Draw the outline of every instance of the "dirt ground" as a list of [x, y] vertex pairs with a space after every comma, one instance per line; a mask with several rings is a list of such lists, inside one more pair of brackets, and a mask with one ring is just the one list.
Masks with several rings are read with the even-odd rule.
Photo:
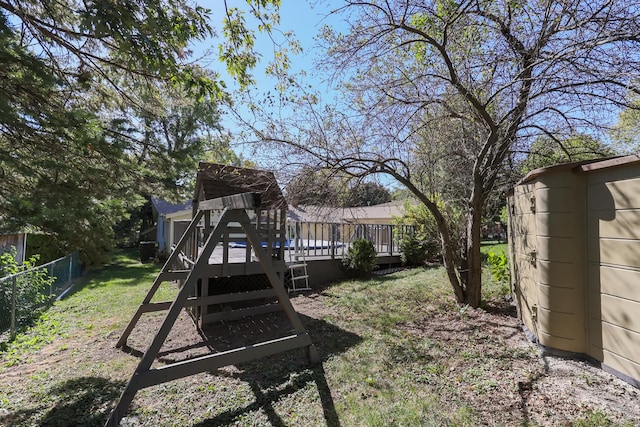
[[[490, 312], [470, 309], [462, 316], [458, 313], [445, 313], [418, 322], [401, 326], [411, 333], [441, 344], [446, 350], [440, 355], [448, 370], [447, 377], [455, 382], [457, 374], [486, 361], [459, 356], [470, 349], [476, 354], [483, 354], [486, 360], [504, 360], [503, 367], [498, 363], [482, 371], [484, 384], [496, 384], [490, 391], [490, 399], [467, 384], [458, 388], [457, 396], [447, 396], [446, 388], [439, 389], [443, 401], [457, 397], [472, 403], [475, 410], [484, 414], [487, 425], [510, 425], [514, 422], [544, 426], [564, 425], [563, 420], [573, 420], [587, 408], [602, 414], [610, 422], [640, 426], [640, 390], [588, 362], [542, 354], [533, 343], [527, 340], [515, 313], [515, 309], [506, 303]], [[205, 337], [196, 333], [190, 318], [183, 313], [181, 319], [171, 333], [165, 345], [167, 349], [183, 349], [178, 352], [170, 350], [161, 353], [160, 361], [168, 363], [209, 353], [213, 349], [220, 351], [262, 339], [277, 337], [288, 324], [282, 313], [259, 316], [249, 321], [234, 322], [204, 329]], [[313, 319], [321, 319], [333, 314], [322, 293], [312, 293], [292, 298], [293, 304], [313, 336]], [[142, 343], [136, 344], [136, 337], [132, 335], [131, 346], [142, 348]], [[509, 383], [518, 384], [516, 388], [502, 386]], [[145, 325], [138, 330], [148, 329]]]
[[[487, 369], [483, 374], [494, 377], [494, 384], [516, 383], [518, 388], [504, 387], [496, 387], [491, 390], [491, 400], [481, 398], [471, 389], [466, 389], [465, 398], [475, 403], [475, 407], [483, 412], [488, 425], [506, 425], [517, 420], [521, 423], [545, 426], [567, 425], [587, 408], [605, 416], [607, 421], [592, 420], [586, 425], [608, 425], [609, 421], [617, 424], [640, 425], [640, 390], [616, 377], [585, 361], [562, 358], [550, 355], [543, 355], [534, 344], [527, 340], [513, 309], [504, 306], [502, 311], [491, 313], [480, 310], [469, 311], [465, 320], [449, 313], [413, 326], [415, 332], [432, 339], [455, 343], [463, 343], [470, 338], [475, 352], [485, 354], [491, 360], [499, 360], [509, 353], [508, 369]], [[456, 358], [454, 363], [462, 362], [460, 366], [449, 367], [451, 373], [467, 368], [464, 358]], [[530, 353], [532, 346], [536, 351]]]

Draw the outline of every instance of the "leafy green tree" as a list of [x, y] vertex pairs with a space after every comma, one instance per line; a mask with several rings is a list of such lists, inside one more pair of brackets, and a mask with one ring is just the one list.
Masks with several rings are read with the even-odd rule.
[[[0, 0], [0, 132], [0, 222], [5, 229], [18, 228], [28, 224], [51, 236], [51, 243], [61, 251], [80, 249], [84, 262], [99, 262], [113, 243], [113, 225], [131, 215], [151, 190], [179, 194], [188, 190], [195, 159], [210, 151], [215, 140], [205, 131], [217, 128], [219, 117], [216, 102], [225, 96], [223, 83], [216, 74], [206, 73], [189, 62], [191, 42], [213, 35], [210, 12], [185, 0], [149, 0], [138, 2], [110, 0], [95, 2], [24, 0]], [[238, 9], [227, 7], [223, 19], [224, 42], [219, 55], [242, 85], [251, 84], [250, 69], [258, 55], [253, 50], [254, 31], [248, 28]], [[279, 1], [248, 2], [249, 12], [258, 18], [262, 31], [271, 32], [271, 25], [278, 21], [277, 12]]]
[[311, 166], [304, 166], [286, 178], [285, 192], [288, 202], [294, 205], [315, 205], [339, 207], [344, 205], [347, 196], [348, 189], [345, 180], [337, 174], [332, 173], [327, 170], [318, 168]]
[[640, 152], [640, 97], [634, 93], [630, 93], [629, 97], [632, 107], [623, 109], [619, 114], [617, 123], [611, 131], [610, 136], [613, 142], [615, 149], [621, 154], [628, 154]]
[[351, 207], [370, 206], [390, 202], [392, 199], [390, 192], [382, 185], [374, 182], [365, 182], [363, 183], [357, 183], [350, 188], [345, 207]]

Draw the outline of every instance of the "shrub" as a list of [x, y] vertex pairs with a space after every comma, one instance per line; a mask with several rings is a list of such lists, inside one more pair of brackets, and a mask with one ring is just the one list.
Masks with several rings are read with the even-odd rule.
[[372, 242], [361, 238], [354, 240], [351, 247], [350, 247], [346, 256], [343, 260], [343, 265], [350, 274], [357, 277], [365, 277], [371, 274], [376, 265], [376, 251]]
[[424, 263], [427, 258], [427, 246], [425, 242], [420, 240], [414, 235], [404, 235], [400, 242], [401, 260], [403, 265], [419, 265]]
[[[45, 290], [52, 285], [54, 279], [48, 275], [46, 269], [35, 269], [39, 256], [32, 256], [19, 265], [16, 260], [16, 249], [11, 250], [0, 255], [0, 277], [4, 277], [24, 271], [28, 271], [16, 278], [16, 308], [15, 317], [17, 325], [24, 326], [37, 318], [49, 300]], [[0, 311], [0, 326], [4, 327], [9, 325], [12, 294], [13, 280], [0, 281], [0, 306], [8, 309]]]
[[[437, 261], [441, 259], [442, 253], [440, 236], [436, 220], [424, 204], [420, 203], [416, 204], [408, 200], [404, 205], [404, 214], [400, 217], [396, 217], [393, 222], [397, 225], [408, 225], [413, 226], [413, 233], [418, 241], [424, 242], [426, 255], [425, 260], [432, 261]], [[451, 235], [451, 242], [454, 246], [454, 252], [458, 253], [460, 249], [459, 245], [463, 240], [465, 233], [463, 217], [463, 212], [456, 209], [446, 202], [439, 196], [435, 196], [436, 204], [444, 216], [449, 228]], [[402, 245], [402, 239], [398, 244]]]
[[495, 280], [501, 284], [505, 285], [509, 283], [510, 275], [509, 267], [508, 262], [508, 258], [504, 252], [489, 252], [487, 257], [487, 261], [489, 265], [492, 274]]

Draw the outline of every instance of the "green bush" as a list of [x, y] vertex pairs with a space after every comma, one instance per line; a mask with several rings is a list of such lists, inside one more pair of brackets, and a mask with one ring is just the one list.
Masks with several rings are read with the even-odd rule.
[[[38, 261], [38, 256], [32, 256], [21, 264], [16, 262], [16, 249], [0, 254], [0, 278], [26, 271], [27, 272], [16, 277], [16, 307], [15, 318], [17, 326], [25, 326], [31, 323], [41, 312], [48, 302], [47, 290], [53, 282], [54, 278], [50, 277], [45, 269], [34, 269]], [[5, 280], [0, 282], [0, 306], [8, 309], [0, 311], [0, 325], [2, 329], [9, 326], [10, 320], [10, 311], [12, 296], [13, 280]]]
[[[437, 223], [434, 217], [425, 205], [421, 203], [415, 203], [408, 200], [404, 205], [404, 212], [402, 216], [394, 219], [393, 223], [397, 225], [409, 225], [413, 227], [413, 233], [418, 242], [424, 242], [426, 255], [425, 260], [437, 262], [441, 261], [442, 255], [441, 240]], [[459, 243], [463, 241], [463, 237], [466, 232], [463, 219], [464, 213], [447, 204], [440, 196], [434, 196], [436, 204], [443, 215], [448, 225], [454, 252], [457, 253], [460, 251]], [[409, 251], [417, 250], [421, 250], [417, 242], [405, 242], [410, 246]], [[402, 246], [404, 238], [397, 242]]]
[[487, 261], [489, 265], [491, 273], [496, 281], [502, 284], [509, 284], [510, 274], [508, 262], [508, 258], [504, 252], [489, 252], [487, 257]]
[[343, 260], [343, 265], [350, 274], [356, 277], [365, 277], [370, 275], [373, 271], [376, 265], [376, 251], [373, 243], [365, 239], [360, 238], [355, 240], [350, 247], [346, 256]]
[[421, 265], [428, 261], [437, 261], [441, 256], [441, 246], [437, 240], [429, 239], [420, 239], [419, 235], [413, 234], [414, 235], [407, 234], [400, 240], [401, 260], [403, 265]]

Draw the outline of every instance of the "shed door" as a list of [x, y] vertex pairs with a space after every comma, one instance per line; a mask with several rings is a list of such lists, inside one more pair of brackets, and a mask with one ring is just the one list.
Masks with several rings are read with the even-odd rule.
[[588, 241], [588, 317], [589, 355], [602, 362], [606, 366], [640, 382], [640, 168], [632, 165], [589, 172], [587, 178], [587, 219]]

